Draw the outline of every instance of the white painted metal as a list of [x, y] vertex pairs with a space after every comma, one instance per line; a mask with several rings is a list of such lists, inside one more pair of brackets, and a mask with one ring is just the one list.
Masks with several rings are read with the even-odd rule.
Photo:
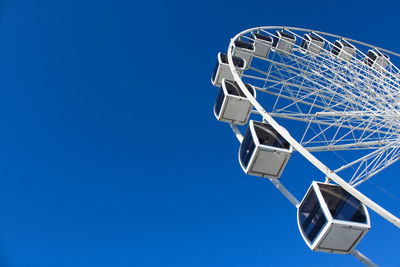
[[[270, 178], [269, 180], [286, 198], [297, 208], [299, 208], [300, 204], [299, 200], [289, 192], [279, 180]], [[374, 263], [364, 255], [358, 251], [354, 249], [350, 252], [354, 257], [355, 257], [365, 264], [367, 266], [372, 267], [376, 267], [378, 266]], [[232, 129], [236, 136], [239, 142], [242, 143], [242, 142], [244, 138], [242, 134], [235, 124], [230, 124]], [[370, 221], [368, 217], [368, 223], [370, 226]]]
[[316, 56], [320, 54], [324, 46], [324, 41], [321, 39], [317, 37], [315, 37], [310, 33], [308, 33], [304, 35], [303, 40], [300, 46], [300, 51], [308, 54], [311, 56]]
[[389, 56], [386, 55], [380, 52], [378, 49], [374, 48], [369, 50], [364, 61], [368, 66], [372, 67], [378, 71], [382, 70], [380, 69], [385, 69], [389, 64], [390, 60]]
[[282, 53], [291, 53], [294, 45], [296, 41], [296, 39], [293, 35], [294, 38], [291, 38], [285, 35], [284, 32], [278, 30], [273, 38], [274, 40], [273, 44], [275, 52]]
[[337, 40], [332, 47], [331, 52], [331, 54], [334, 58], [345, 61], [348, 61], [352, 59], [355, 53], [355, 48], [351, 44], [346, 41], [341, 39], [342, 40]]
[[[253, 46], [251, 50], [249, 47], [241, 47], [237, 45], [239, 44], [235, 44], [235, 41], [233, 44], [233, 56], [236, 56], [244, 59], [245, 61], [245, 69], [248, 69], [251, 63], [253, 57], [254, 51], [255, 53], [255, 48], [253, 44], [250, 44]], [[250, 41], [245, 41], [248, 42]]]
[[[261, 35], [258, 33], [252, 33], [252, 37], [254, 40], [255, 50], [254, 55], [257, 56], [265, 58], [267, 58], [270, 52], [272, 45], [272, 37], [271, 37], [267, 35]], [[265, 40], [268, 39], [270, 40]]]
[[[211, 82], [213, 85], [218, 87], [221, 86], [222, 80], [224, 79], [232, 81], [234, 81], [234, 79], [232, 73], [228, 64], [223, 62], [222, 61], [221, 56], [222, 58], [222, 53], [218, 53], [217, 60], [218, 67], [217, 67], [214, 79], [211, 76]], [[246, 63], [245, 61], [242, 67], [238, 66], [235, 66], [236, 68], [237, 73], [240, 75], [243, 73]]]
[[243, 165], [241, 158], [241, 154], [242, 150], [247, 148], [243, 148], [243, 141], [239, 151], [238, 155], [239, 159], [239, 162], [243, 170], [247, 174], [262, 177], [268, 178], [279, 179], [293, 151], [291, 146], [287, 149], [268, 145], [260, 144], [255, 129], [255, 122], [251, 120], [248, 127], [247, 134], [251, 135], [254, 143], [255, 147], [248, 162], [247, 166]]
[[[247, 30], [240, 33], [233, 38], [228, 49], [228, 62], [234, 78], [259, 114], [280, 134], [292, 145], [294, 150], [298, 152], [308, 160], [330, 180], [335, 182], [367, 206], [398, 227], [400, 227], [400, 220], [357, 190], [310, 153], [314, 147], [319, 147], [318, 151], [328, 151], [335, 147], [343, 149], [354, 149], [365, 148], [365, 143], [368, 149], [379, 149], [383, 146], [388, 147], [354, 164], [364, 164], [369, 160], [368, 167], [354, 176], [352, 180], [353, 184], [367, 179], [396, 161], [400, 156], [398, 137], [398, 130], [400, 126], [398, 100], [400, 71], [391, 62], [387, 69], [382, 70], [383, 75], [379, 75], [364, 63], [365, 54], [356, 48], [351, 61], [346, 62], [335, 60], [331, 55], [332, 43], [340, 36], [315, 31], [286, 27], [284, 29], [299, 38], [305, 34], [311, 32], [324, 39], [325, 45], [319, 57], [313, 58], [301, 53], [298, 45], [295, 43], [291, 54], [276, 53], [265, 60], [269, 65], [265, 70], [250, 66], [251, 75], [246, 73], [241, 78], [235, 70], [231, 57], [233, 40], [246, 38], [252, 32], [258, 31], [273, 36], [276, 30], [281, 30], [285, 27], [260, 27]], [[271, 106], [266, 107], [269, 112], [252, 97], [245, 87], [242, 80], [261, 82], [257, 86], [261, 92], [269, 94], [275, 97], [275, 103]], [[294, 121], [298, 120], [304, 122], [305, 130], [297, 142], [273, 117], [288, 119]], [[344, 40], [357, 44], [373, 48], [373, 46], [347, 38]], [[379, 50], [398, 56], [398, 54], [379, 48]], [[373, 114], [373, 116], [367, 116], [362, 114]], [[339, 171], [349, 170], [345, 168]], [[364, 169], [359, 166], [358, 170]]]
[[367, 266], [370, 267], [377, 267], [379, 266], [374, 263], [364, 255], [358, 251], [357, 250], [353, 250], [351, 253], [351, 254]]
[[[270, 177], [269, 181], [287, 198], [296, 208], [299, 208], [300, 204], [299, 200], [288, 191], [281, 182], [277, 179], [271, 179]], [[350, 253], [355, 257], [365, 264], [367, 266], [372, 267], [376, 267], [378, 266], [361, 253], [355, 249], [353, 249]], [[242, 143], [243, 139], [243, 136], [240, 131], [235, 124], [230, 124], [239, 142]], [[370, 224], [370, 221], [367, 222]]]
[[[214, 114], [217, 119], [224, 122], [232, 123], [242, 125], [247, 124], [253, 106], [249, 100], [245, 97], [238, 95], [230, 94], [227, 89], [227, 86], [232, 86], [238, 89], [236, 90], [241, 90], [234, 82], [230, 82], [224, 79], [219, 90], [218, 98], [221, 97], [223, 103], [218, 103], [221, 99], [217, 99], [217, 101], [214, 107]], [[221, 105], [218, 112], [216, 109], [217, 104]], [[253, 88], [254, 95], [255, 97], [256, 92]]]
[[270, 182], [274, 184], [277, 189], [291, 202], [296, 208], [298, 208], [300, 204], [298, 200], [288, 191], [278, 179], [275, 179], [269, 178]]
[[306, 199], [311, 189], [313, 189], [321, 206], [324, 215], [327, 221], [321, 231], [312, 243], [306, 238], [299, 220], [299, 216], [297, 217], [299, 230], [304, 240], [311, 250], [316, 251], [340, 254], [349, 254], [361, 240], [366, 233], [367, 233], [371, 226], [369, 215], [365, 205], [363, 209], [367, 219], [366, 223], [351, 222], [334, 219], [331, 214], [322, 194], [319, 188], [318, 183], [314, 181], [301, 203]]
[[[252, 113], [258, 114], [291, 144], [293, 150], [298, 152], [323, 173], [327, 181], [333, 181], [380, 215], [399, 228], [400, 220], [354, 188], [400, 159], [400, 104], [400, 71], [386, 56], [370, 64], [365, 61], [368, 48], [400, 57], [399, 54], [358, 41], [327, 33], [292, 27], [272, 26], [274, 27], [258, 27], [241, 32], [232, 39], [228, 49], [228, 64], [232, 77], [238, 84], [255, 109]], [[323, 39], [323, 45], [318, 46], [314, 54], [301, 49], [294, 41], [292, 48], [283, 42], [281, 49], [271, 49], [264, 57], [256, 54], [247, 70], [235, 70], [232, 58], [234, 40], [249, 40], [255, 42], [254, 32], [274, 37], [276, 32], [282, 30], [294, 35], [298, 41], [304, 40], [305, 34], [313, 34]], [[332, 151], [340, 152], [355, 149], [354, 158], [342, 158], [345, 164], [333, 171], [310, 152]], [[272, 100], [263, 106], [246, 90], [243, 81], [250, 83], [260, 92], [270, 96]], [[297, 199], [287, 191], [277, 179], [269, 179], [295, 206], [299, 205]], [[332, 49], [336, 40], [353, 44], [341, 50], [341, 56], [332, 56]], [[368, 266], [377, 266], [354, 248], [350, 253]], [[296, 124], [293, 138], [280, 124], [284, 125], [289, 129], [293, 129], [291, 125], [287, 126], [285, 122], [297, 122], [303, 125], [303, 130]], [[230, 124], [239, 141], [243, 142], [243, 137], [236, 125]], [[341, 235], [340, 230], [330, 229], [336, 233], [332, 240]], [[259, 65], [258, 60], [264, 60]], [[340, 177], [338, 172], [345, 176]], [[352, 176], [347, 174], [353, 172]], [[347, 181], [341, 178], [346, 177]]]

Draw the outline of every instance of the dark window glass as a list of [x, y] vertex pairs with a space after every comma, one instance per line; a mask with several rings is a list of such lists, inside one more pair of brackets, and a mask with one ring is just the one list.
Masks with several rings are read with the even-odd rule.
[[372, 67], [372, 66], [375, 61], [377, 57], [375, 53], [371, 50], [369, 50], [366, 57], [364, 61], [368, 66]]
[[290, 146], [288, 142], [281, 136], [279, 134], [273, 127], [268, 124], [260, 123], [254, 123], [254, 127], [259, 143], [265, 145], [280, 148], [284, 148], [288, 149]]
[[331, 214], [334, 219], [356, 222], [362, 223], [366, 223], [366, 216], [364, 212], [363, 206], [360, 201], [339, 186], [333, 185], [323, 184], [319, 184], [320, 190]]
[[234, 66], [237, 66], [243, 68], [244, 66], [244, 59], [243, 59], [239, 57], [234, 56], [232, 57]]
[[[234, 56], [232, 57], [234, 66], [240, 67], [243, 68], [244, 66], [244, 61], [243, 59], [239, 57]], [[225, 64], [228, 64], [228, 59], [226, 54], [222, 53], [218, 54], [220, 55], [221, 62]]]
[[255, 144], [252, 137], [250, 130], [250, 128], [248, 128], [246, 132], [245, 136], [242, 142], [242, 144], [240, 148], [240, 160], [242, 164], [246, 169], [248, 165], [251, 157], [255, 149]]
[[225, 81], [225, 87], [228, 93], [228, 94], [238, 96], [244, 96], [244, 95], [239, 88], [239, 86], [235, 83], [233, 83]]
[[256, 38], [262, 40], [269, 42], [272, 42], [272, 37], [270, 36], [258, 33], [253, 33]]
[[318, 36], [314, 35], [315, 34], [310, 34], [309, 37], [314, 40], [318, 41], [323, 42], [323, 39]]
[[[238, 84], [235, 82], [225, 81], [225, 86], [228, 93], [228, 94], [242, 97], [246, 98], [245, 94], [243, 92], [240, 88]], [[250, 92], [254, 97], [254, 91], [253, 87], [249, 84], [245, 84], [246, 87]]]
[[332, 51], [331, 51], [333, 55], [337, 56], [337, 54], [338, 56], [341, 50], [342, 46], [339, 42], [336, 41], [334, 44], [333, 48], [332, 46]]
[[344, 46], [352, 48], [354, 48], [354, 46], [347, 42], [348, 41], [342, 40], [341, 42]]
[[245, 49], [254, 50], [254, 45], [250, 42], [241, 40], [237, 40], [234, 42], [236, 47], [240, 47]]
[[379, 56], [383, 56], [381, 52], [380, 54], [380, 51], [376, 49], [374, 49], [374, 52]]
[[306, 50], [308, 49], [308, 41], [304, 39], [301, 41], [300, 47]]
[[366, 57], [364, 61], [364, 63], [366, 63], [369, 67], [373, 67], [372, 66], [374, 62], [368, 57]]
[[225, 97], [223, 91], [222, 86], [221, 86], [218, 92], [217, 97], [214, 108], [215, 113], [219, 116], [223, 102], [223, 101]]
[[218, 70], [219, 66], [219, 63], [218, 60], [215, 66], [214, 71], [212, 75], [212, 81], [215, 82], [215, 80]]
[[276, 48], [279, 40], [279, 37], [273, 37], [273, 43], [272, 45], [275, 49]]
[[289, 33], [282, 31], [280, 32], [279, 32], [282, 37], [288, 38], [294, 40], [295, 40], [295, 36]]
[[245, 84], [246, 87], [252, 95], [253, 96], [254, 96], [255, 92], [254, 88], [249, 84]]
[[323, 213], [315, 193], [312, 188], [310, 192], [307, 196], [300, 207], [298, 215], [301, 228], [304, 234], [311, 243], [315, 240], [316, 236], [319, 234], [326, 222], [326, 219]]
[[229, 64], [228, 63], [227, 55], [223, 53], [220, 53], [221, 62], [225, 64]]
[[373, 61], [375, 61], [377, 57], [376, 53], [372, 52], [374, 51], [369, 50], [367, 54], [368, 57]]

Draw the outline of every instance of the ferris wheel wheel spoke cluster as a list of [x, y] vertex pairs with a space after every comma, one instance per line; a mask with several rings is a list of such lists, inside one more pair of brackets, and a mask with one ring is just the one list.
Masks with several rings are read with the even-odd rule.
[[[400, 121], [400, 71], [392, 62], [389, 53], [397, 60], [398, 54], [354, 40], [322, 32], [290, 27], [261, 27], [243, 31], [232, 40], [227, 54], [219, 53], [217, 63], [210, 82], [219, 89], [213, 112], [219, 121], [230, 123], [241, 144], [239, 151], [239, 163], [246, 174], [279, 180], [291, 155], [295, 150], [285, 137], [292, 135], [301, 148], [313, 153], [328, 152], [337, 154], [343, 162], [326, 172], [343, 174], [349, 185], [345, 191], [338, 185], [314, 182], [298, 207], [298, 225], [303, 238], [312, 250], [355, 255], [354, 248], [370, 228], [368, 212], [360, 196], [356, 198], [346, 191], [362, 183], [400, 159], [400, 143], [399, 139]], [[244, 137], [235, 125], [248, 125]], [[269, 125], [263, 114], [267, 114], [278, 123]], [[353, 221], [363, 213], [363, 221]], [[254, 119], [260, 115], [264, 117], [260, 122]], [[228, 65], [231, 58], [233, 66]]]

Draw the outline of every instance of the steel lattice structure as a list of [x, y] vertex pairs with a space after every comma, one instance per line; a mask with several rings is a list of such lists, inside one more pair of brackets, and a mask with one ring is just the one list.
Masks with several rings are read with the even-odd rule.
[[[330, 55], [335, 42], [340, 36], [302, 29], [285, 27], [264, 27], [256, 31], [273, 37], [276, 30], [284, 30], [294, 35], [297, 39], [304, 40], [304, 34], [311, 32], [323, 40], [325, 44], [319, 55], [302, 52], [298, 40], [295, 44], [291, 53], [274, 53], [268, 58], [254, 56], [250, 68], [242, 76], [242, 80], [256, 86], [257, 91], [269, 95], [269, 106], [262, 105], [272, 117], [281, 119], [283, 125], [283, 120], [289, 120], [303, 122], [300, 127], [296, 129], [296, 134], [301, 133], [297, 139], [301, 145], [311, 152], [326, 151], [365, 150], [365, 155], [358, 158], [345, 159], [347, 163], [334, 171], [339, 172], [352, 167], [353, 173], [348, 179], [349, 183], [353, 185], [358, 185], [395, 162], [399, 159], [400, 153], [399, 129], [400, 125], [399, 101], [400, 97], [400, 80], [399, 69], [390, 62], [387, 68], [375, 69], [365, 64], [366, 50], [374, 47], [354, 40], [343, 38], [353, 44], [357, 44], [353, 59], [348, 61], [340, 61]], [[243, 40], [254, 40], [248, 31], [238, 37]], [[387, 53], [392, 53], [383, 49], [378, 49]]]
[[[395, 216], [358, 191], [356, 187], [400, 159], [400, 70], [393, 64], [400, 59], [399, 54], [358, 41], [327, 33], [294, 27], [269, 26], [249, 29], [238, 34], [230, 41], [225, 64], [229, 65], [229, 73], [223, 74], [238, 85], [246, 100], [251, 102], [250, 108], [252, 116], [260, 115], [263, 121], [285, 140], [295, 152], [299, 153], [324, 174], [327, 182], [333, 181], [351, 195], [396, 226], [400, 228], [400, 219]], [[270, 48], [262, 52], [263, 56], [254, 52], [247, 54], [236, 47], [238, 41], [255, 44], [269, 42]], [[301, 207], [299, 201], [278, 181], [280, 174], [269, 179], [297, 208]], [[341, 163], [337, 166], [327, 166], [320, 160], [318, 155], [325, 152], [333, 153], [339, 156]], [[234, 133], [242, 145], [245, 139], [235, 121], [222, 119], [216, 114], [219, 120], [230, 122]], [[350, 253], [369, 266], [377, 266], [353, 248]], [[245, 58], [243, 67], [239, 63], [236, 52]], [[212, 78], [213, 85], [220, 86], [220, 81], [216, 83], [214, 74]], [[223, 59], [219, 54], [218, 61], [221, 67]], [[239, 124], [247, 124], [248, 116], [245, 121], [241, 120]], [[241, 102], [241, 109], [247, 105]]]

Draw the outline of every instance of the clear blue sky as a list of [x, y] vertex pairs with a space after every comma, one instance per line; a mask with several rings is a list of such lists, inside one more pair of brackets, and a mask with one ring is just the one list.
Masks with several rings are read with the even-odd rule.
[[[363, 266], [353, 257], [311, 252], [303, 241], [297, 228], [295, 209], [264, 179], [248, 176], [241, 171], [237, 158], [238, 144], [228, 126], [215, 120], [212, 110], [217, 91], [209, 82], [218, 51], [226, 51], [231, 36], [247, 28], [265, 25], [283, 25], [310, 28], [346, 36], [399, 52], [398, 15], [399, 5], [383, 1], [291, 1], [182, 1], [64, 0], [52, 1], [2, 0], [0, 6], [0, 267], [99, 266], [208, 266], [251, 267], [262, 266]], [[357, 248], [382, 266], [400, 266], [400, 255], [398, 251], [399, 230], [371, 212], [372, 228]], [[298, 156], [293, 156], [281, 180], [301, 199], [313, 179], [324, 179]], [[400, 195], [399, 168], [398, 164], [379, 174], [374, 181], [395, 194]], [[365, 187], [365, 193], [374, 196], [394, 213], [400, 214], [400, 204], [372, 187]]]

